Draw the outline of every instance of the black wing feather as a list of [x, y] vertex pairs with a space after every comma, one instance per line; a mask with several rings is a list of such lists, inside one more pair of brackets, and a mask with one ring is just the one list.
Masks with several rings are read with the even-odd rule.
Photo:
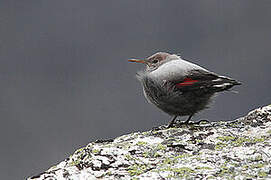
[[190, 91], [188, 92], [195, 91], [200, 91], [203, 93], [212, 93], [227, 90], [234, 86], [235, 85], [240, 85], [241, 83], [233, 79], [224, 76], [220, 76], [215, 73], [207, 71], [201, 70], [194, 70], [189, 72], [189, 74], [184, 78], [188, 78], [193, 80], [197, 80], [197, 82], [192, 83], [188, 85], [182, 86], [176, 86], [177, 84], [181, 83], [185, 80], [182, 77], [182, 80], [173, 82], [175, 85], [176, 89], [179, 91], [185, 92]]

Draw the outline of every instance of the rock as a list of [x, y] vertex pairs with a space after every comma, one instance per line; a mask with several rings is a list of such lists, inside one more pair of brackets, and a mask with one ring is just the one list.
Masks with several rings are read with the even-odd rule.
[[138, 132], [122, 136], [112, 140], [99, 140], [79, 149], [72, 155], [57, 165], [38, 175], [27, 179], [38, 180], [56, 180], [72, 179], [74, 180], [91, 179], [184, 179], [266, 179], [271, 178], [271, 105], [254, 110], [245, 116], [234, 121], [226, 122], [214, 122], [196, 125], [185, 125], [168, 129], [163, 126], [144, 132]]

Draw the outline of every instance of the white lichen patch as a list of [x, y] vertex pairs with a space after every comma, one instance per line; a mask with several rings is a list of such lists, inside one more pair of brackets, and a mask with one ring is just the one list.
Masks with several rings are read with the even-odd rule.
[[271, 105], [254, 110], [246, 116], [231, 122], [214, 122], [205, 124], [184, 126], [167, 129], [164, 127], [157, 128], [153, 130], [144, 132], [138, 132], [121, 136], [113, 140], [100, 140], [89, 144], [85, 147], [79, 149], [71, 156], [57, 165], [40, 174], [28, 179], [49, 180], [55, 179], [59, 180], [74, 179], [72, 180], [92, 179], [170, 179], [271, 179]]
[[138, 143], [143, 143], [141, 144], [147, 143], [145, 144], [151, 145], [149, 144], [153, 145], [163, 142], [163, 139], [158, 137], [149, 136], [147, 137], [138, 138], [133, 141], [133, 145], [137, 144]]

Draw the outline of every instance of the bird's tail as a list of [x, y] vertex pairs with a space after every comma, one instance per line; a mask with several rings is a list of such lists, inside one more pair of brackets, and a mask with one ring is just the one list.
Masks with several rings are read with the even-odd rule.
[[212, 86], [215, 90], [216, 92], [228, 90], [234, 86], [237, 85], [241, 85], [241, 82], [238, 81], [228, 77], [223, 76], [219, 76], [217, 79], [213, 80], [213, 84]]

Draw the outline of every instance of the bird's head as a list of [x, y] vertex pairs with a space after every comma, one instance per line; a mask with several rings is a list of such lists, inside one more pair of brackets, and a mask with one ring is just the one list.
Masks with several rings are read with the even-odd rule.
[[165, 63], [172, 59], [171, 55], [172, 56], [176, 57], [175, 56], [177, 55], [173, 55], [165, 52], [159, 52], [157, 53], [156, 53], [149, 57], [145, 59], [130, 59], [127, 61], [132, 62], [133, 62], [145, 64], [147, 65], [147, 69], [153, 70], [159, 67], [160, 65]]

